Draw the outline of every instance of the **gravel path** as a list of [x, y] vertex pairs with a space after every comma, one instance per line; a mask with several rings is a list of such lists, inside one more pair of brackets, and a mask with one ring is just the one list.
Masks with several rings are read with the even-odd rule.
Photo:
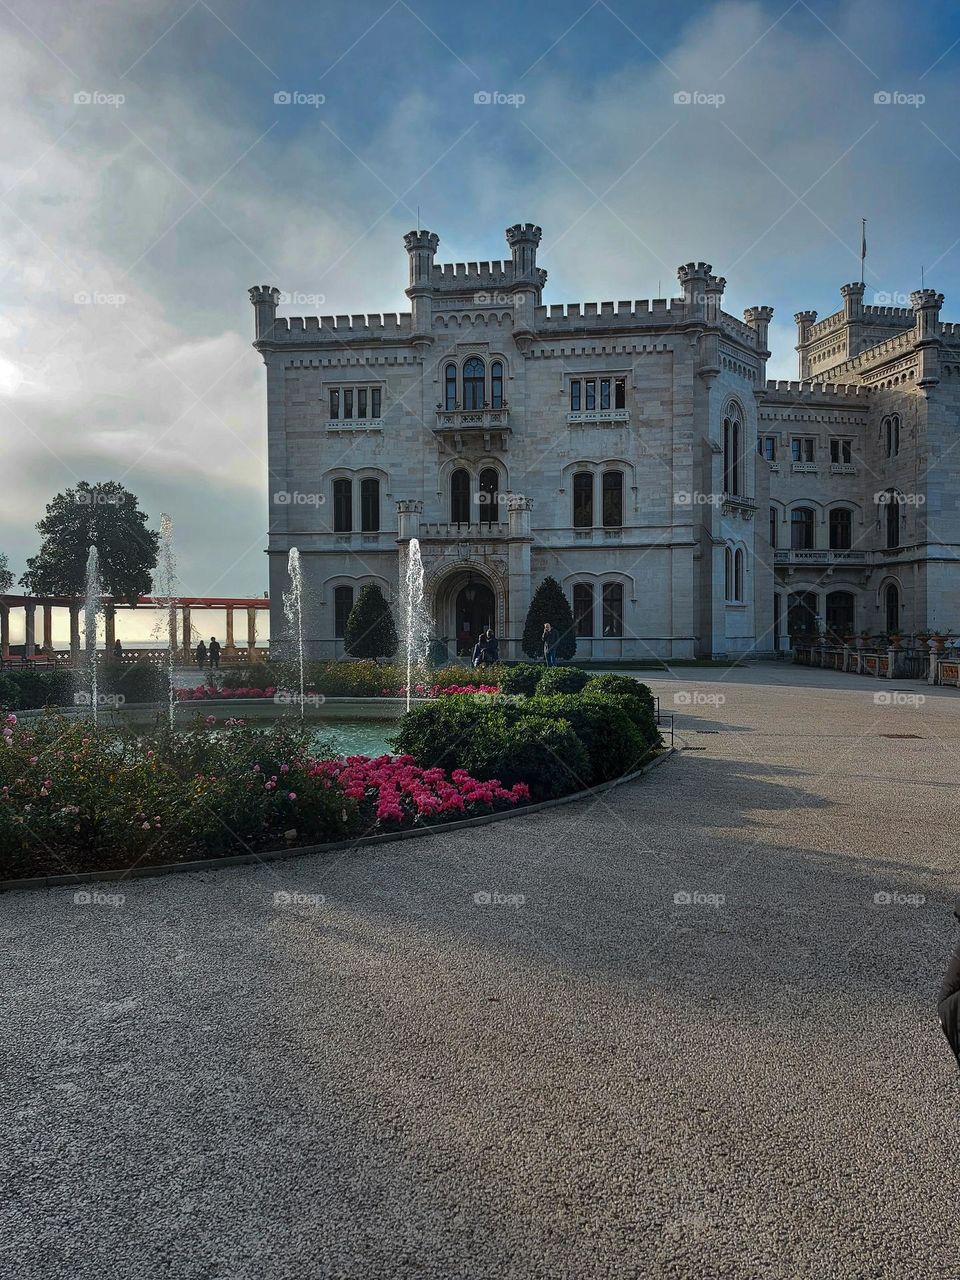
[[772, 664], [652, 682], [691, 748], [635, 785], [548, 813], [364, 852], [95, 887], [125, 900], [76, 905], [72, 889], [0, 897], [4, 969], [4, 1195], [0, 1217], [0, 1273], [28, 1280], [308, 1280], [338, 1277], [368, 1280], [588, 1280], [592, 1278], [956, 1280], [960, 1086], [932, 1003], [955, 927], [960, 693], [931, 690], [923, 706], [874, 704], [878, 683]]

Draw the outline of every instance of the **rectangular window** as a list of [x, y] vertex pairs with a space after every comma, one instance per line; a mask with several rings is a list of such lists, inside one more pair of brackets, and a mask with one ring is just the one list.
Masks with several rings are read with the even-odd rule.
[[371, 418], [381, 418], [381, 388], [371, 388]]
[[335, 587], [334, 596], [334, 626], [335, 638], [342, 639], [345, 635], [349, 615], [352, 609], [354, 592], [352, 587], [346, 586]]
[[852, 443], [850, 439], [831, 438], [830, 444], [831, 452], [831, 462], [837, 464], [849, 464], [852, 460]]
[[619, 583], [605, 583], [602, 588], [602, 632], [605, 637], [623, 637], [623, 586]]
[[621, 527], [623, 523], [623, 473], [619, 471], [605, 471], [602, 476], [602, 521], [605, 528]]
[[581, 410], [581, 382], [578, 378], [570, 382], [570, 412], [578, 412]]
[[596, 408], [596, 382], [593, 378], [585, 381], [585, 407], [587, 411], [594, 411]]
[[339, 389], [333, 388], [329, 392], [329, 399], [330, 403], [329, 416], [331, 420], [338, 420], [340, 415], [340, 396]]
[[625, 379], [619, 378], [615, 380], [615, 396], [614, 407], [617, 409], [625, 409]]
[[367, 388], [357, 388], [357, 417], [363, 419], [367, 418], [368, 414], [368, 395]]
[[573, 586], [573, 611], [576, 636], [587, 638], [594, 636], [594, 607], [593, 588], [592, 584], [578, 583]]
[[352, 388], [343, 388], [343, 412], [344, 419], [353, 419], [354, 390]]
[[600, 379], [600, 410], [610, 410], [610, 379]]
[[758, 439], [758, 446], [762, 457], [769, 462], [774, 462], [776, 459], [776, 436], [765, 436]]
[[333, 421], [340, 420], [365, 419], [369, 417], [376, 418], [381, 417], [381, 387], [357, 386], [329, 388], [329, 419]]
[[794, 437], [791, 442], [792, 456], [793, 462], [813, 463], [815, 459], [815, 437]]

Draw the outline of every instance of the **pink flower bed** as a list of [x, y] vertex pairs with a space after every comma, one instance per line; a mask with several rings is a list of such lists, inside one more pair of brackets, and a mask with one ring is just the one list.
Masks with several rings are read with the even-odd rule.
[[503, 787], [498, 780], [478, 781], [463, 770], [454, 770], [448, 779], [443, 769], [417, 767], [410, 756], [393, 757], [385, 755], [373, 759], [362, 756], [320, 761], [311, 767], [309, 775], [337, 783], [346, 795], [371, 812], [379, 824], [412, 825], [438, 816], [452, 818], [471, 816], [480, 811], [512, 806], [530, 799], [529, 787], [520, 782], [509, 788]]
[[277, 691], [274, 687], [268, 687], [264, 689], [252, 687], [240, 687], [236, 688], [226, 687], [219, 689], [214, 686], [199, 685], [194, 688], [179, 688], [174, 692], [178, 701], [256, 698], [265, 698], [272, 699]]

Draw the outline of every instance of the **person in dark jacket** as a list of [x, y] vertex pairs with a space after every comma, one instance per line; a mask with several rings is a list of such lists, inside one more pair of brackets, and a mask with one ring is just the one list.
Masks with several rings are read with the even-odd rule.
[[119, 638], [116, 638], [114, 645], [114, 659], [118, 662], [122, 660], [123, 652], [122, 644]]
[[481, 630], [473, 650], [472, 659], [473, 668], [477, 668], [486, 662], [486, 634]]
[[199, 669], [202, 671], [205, 666], [207, 658], [207, 648], [202, 638], [196, 647], [195, 654], [195, 659]]
[[499, 660], [499, 643], [492, 629], [488, 629], [485, 634], [484, 647], [485, 656], [483, 661], [487, 664], [496, 664]]
[[[938, 1012], [942, 1028], [960, 1067], [960, 940], [958, 940], [953, 949], [938, 997]], [[954, 914], [960, 922], [960, 898], [954, 906]]]
[[219, 669], [221, 648], [215, 637], [211, 637], [208, 650], [210, 666], [211, 670], [215, 669]]
[[543, 650], [545, 662], [548, 667], [554, 667], [556, 664], [556, 649], [559, 641], [559, 637], [557, 632], [548, 621], [544, 625], [542, 638]]

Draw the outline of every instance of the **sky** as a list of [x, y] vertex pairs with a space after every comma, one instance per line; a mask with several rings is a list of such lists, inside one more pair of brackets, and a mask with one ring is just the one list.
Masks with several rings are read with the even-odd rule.
[[290, 314], [407, 311], [404, 233], [419, 223], [440, 235], [440, 262], [507, 258], [504, 227], [529, 220], [544, 228], [538, 260], [549, 272], [545, 304], [675, 295], [677, 264], [706, 259], [727, 281], [724, 309], [772, 304], [770, 377], [796, 376], [794, 311], [838, 309], [840, 284], [860, 278], [860, 217], [867, 217], [866, 301], [905, 305], [921, 280], [945, 293], [944, 318], [960, 321], [960, 12], [935, 0], [661, 2], [489, 0], [478, 6], [439, 0], [85, 0], [6, 0], [0, 8], [0, 85], [5, 134], [0, 160], [0, 230], [4, 248], [0, 312], [0, 409], [4, 481], [0, 543], [18, 577], [39, 544], [35, 526], [53, 495], [80, 480], [119, 480], [137, 494], [154, 528], [163, 510], [173, 516], [183, 592], [195, 595], [262, 595], [266, 587], [265, 370], [255, 350], [248, 287], [262, 282], [312, 299]]

